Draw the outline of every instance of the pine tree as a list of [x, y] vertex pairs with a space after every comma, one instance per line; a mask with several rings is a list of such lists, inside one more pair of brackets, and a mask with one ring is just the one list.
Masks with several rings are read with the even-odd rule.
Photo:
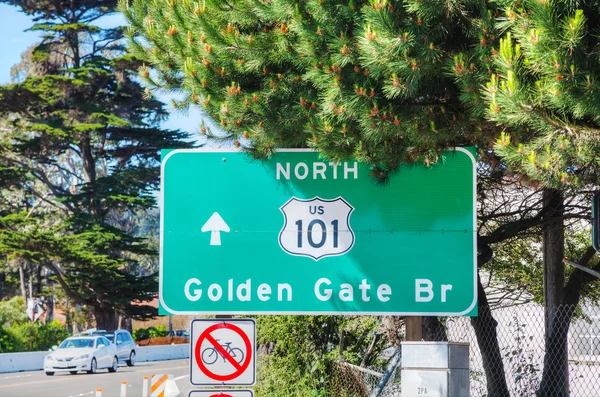
[[119, 220], [132, 214], [140, 216], [155, 205], [154, 191], [158, 188], [160, 148], [190, 147], [183, 132], [161, 130], [158, 123], [166, 117], [163, 105], [149, 96], [136, 78], [139, 61], [124, 52], [121, 28], [103, 29], [93, 25], [94, 21], [115, 11], [116, 1], [71, 1], [52, 0], [37, 2], [18, 0], [3, 0], [32, 16], [36, 23], [31, 29], [44, 32], [43, 41], [32, 51], [32, 71], [24, 80], [0, 88], [0, 111], [11, 123], [0, 150], [0, 160], [3, 167], [24, 171], [27, 177], [28, 200], [34, 210], [9, 214], [1, 220], [4, 235], [2, 253], [49, 268], [69, 297], [92, 308], [98, 327], [110, 330], [116, 328], [119, 314], [141, 319], [157, 314], [151, 306], [130, 304], [152, 299], [157, 286], [155, 273], [144, 277], [137, 276], [137, 258], [141, 255], [156, 255], [144, 239], [133, 236], [119, 227]]
[[[600, 86], [597, 81], [600, 70], [598, 54], [599, 2], [528, 1], [519, 3], [506, 1], [499, 4], [504, 10], [497, 23], [498, 29], [503, 32], [492, 67], [493, 73], [487, 80], [482, 95], [486, 118], [499, 124], [505, 129], [497, 139], [494, 149], [510, 169], [535, 184], [544, 186], [545, 223], [544, 232], [544, 294], [546, 310], [546, 350], [544, 370], [539, 396], [569, 396], [567, 335], [570, 322], [581, 296], [582, 289], [593, 280], [579, 271], [572, 274], [566, 282], [563, 259], [565, 254], [565, 196], [572, 191], [597, 190], [600, 167]], [[582, 256], [586, 263], [592, 258], [594, 252], [591, 248]]]
[[[268, 156], [276, 148], [312, 147], [333, 160], [356, 158], [371, 165], [373, 178], [384, 180], [403, 163], [437, 163], [444, 148], [465, 144], [487, 147], [499, 130], [495, 123], [486, 123], [462, 97], [476, 94], [485, 79], [475, 75], [470, 91], [457, 82], [454, 75], [455, 59], [464, 70], [490, 68], [494, 39], [493, 14], [484, 2], [448, 1], [281, 1], [238, 1], [234, 4], [222, 1], [133, 1], [122, 1], [120, 8], [130, 23], [129, 35], [130, 51], [147, 63], [140, 71], [140, 76], [154, 89], [180, 90], [187, 97], [177, 105], [183, 108], [196, 105], [217, 122], [226, 134], [214, 133], [211, 138], [228, 140], [258, 157]], [[496, 325], [480, 284], [479, 317], [473, 319], [484, 356], [484, 364], [491, 396], [508, 396], [501, 355], [496, 336]], [[476, 64], [465, 64], [460, 58], [461, 51], [473, 46], [479, 55]]]
[[[560, 289], [561, 266], [564, 249], [564, 220], [574, 215], [565, 210], [564, 196], [578, 196], [597, 181], [598, 141], [595, 109], [600, 103], [596, 97], [597, 42], [592, 35], [598, 22], [596, 2], [524, 1], [420, 1], [416, 0], [326, 1], [244, 0], [233, 3], [224, 1], [122, 0], [120, 8], [129, 21], [130, 50], [147, 63], [139, 73], [151, 88], [180, 90], [188, 96], [178, 106], [198, 106], [226, 130], [226, 135], [214, 134], [213, 138], [229, 140], [260, 158], [280, 147], [313, 147], [330, 159], [356, 158], [373, 166], [373, 178], [384, 179], [402, 163], [436, 163], [442, 148], [463, 144], [476, 145], [487, 176], [501, 186], [503, 177], [545, 189], [543, 203], [534, 215], [496, 225], [496, 229], [478, 240], [481, 267], [492, 257], [492, 245], [544, 226], [546, 269], [555, 272], [554, 289]], [[499, 350], [490, 348], [496, 336], [487, 334], [496, 324], [486, 307], [485, 291], [480, 283], [479, 319], [473, 321], [483, 355], [490, 396], [508, 396]], [[587, 279], [576, 272], [566, 285], [575, 293], [569, 300], [576, 304]], [[560, 352], [567, 345], [561, 328], [557, 336]], [[564, 374], [557, 381], [564, 389]]]
[[598, 131], [600, 127], [600, 84], [596, 81], [598, 74], [598, 41], [595, 35], [599, 25], [599, 2], [549, 2], [526, 2], [522, 8], [513, 9], [508, 2], [504, 17], [500, 19], [502, 29], [507, 31], [500, 41], [498, 55], [494, 60], [494, 73], [487, 83], [484, 92], [485, 102], [488, 106], [486, 114], [489, 119], [503, 125], [507, 129], [496, 142], [495, 150], [501, 155], [506, 163], [531, 179], [550, 187], [561, 188], [570, 185], [596, 184], [600, 165]]

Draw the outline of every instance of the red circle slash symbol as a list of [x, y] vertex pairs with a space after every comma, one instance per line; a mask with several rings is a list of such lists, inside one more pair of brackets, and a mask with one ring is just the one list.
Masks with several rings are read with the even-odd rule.
[[[196, 362], [201, 371], [208, 377], [213, 380], [220, 381], [229, 381], [241, 376], [248, 367], [252, 359], [252, 347], [248, 336], [238, 327], [232, 324], [226, 323], [219, 323], [208, 327], [198, 338], [195, 349], [195, 356]], [[227, 351], [221, 345], [210, 333], [219, 329], [228, 329], [238, 334], [244, 342], [246, 350], [245, 359], [241, 364], [236, 361], [234, 357]], [[201, 346], [205, 339], [236, 369], [231, 374], [223, 375], [217, 374], [209, 370], [204, 363], [201, 357]]]

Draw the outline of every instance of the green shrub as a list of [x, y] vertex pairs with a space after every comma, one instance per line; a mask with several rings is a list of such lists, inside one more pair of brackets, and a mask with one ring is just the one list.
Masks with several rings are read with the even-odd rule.
[[150, 338], [150, 336], [147, 328], [140, 328], [133, 330], [132, 338], [133, 336], [133, 338], [136, 342], [148, 339]]
[[50, 348], [55, 345], [58, 345], [65, 339], [72, 335], [66, 330], [65, 326], [58, 321], [59, 320], [55, 320], [50, 323], [39, 327], [37, 336], [38, 338], [38, 344], [35, 350], [46, 350]]
[[166, 327], [163, 325], [158, 325], [154, 327], [151, 327], [148, 329], [150, 337], [151, 338], [163, 337], [168, 335], [168, 331]]
[[36, 334], [35, 329], [38, 325], [36, 323], [26, 322], [17, 324], [13, 324], [10, 329], [21, 342], [23, 347], [23, 351], [35, 351], [34, 346], [37, 345], [35, 340]]
[[19, 322], [23, 322], [28, 320], [27, 315], [25, 311], [26, 308], [22, 298], [18, 296], [12, 298], [9, 300], [0, 302], [0, 325], [4, 325], [6, 322], [11, 324]]
[[36, 322], [37, 323], [25, 322], [11, 326], [11, 330], [21, 341], [25, 351], [42, 351], [47, 350], [53, 346], [58, 345], [61, 341], [70, 336], [70, 334], [60, 322], [56, 320], [46, 325]]
[[159, 325], [146, 328], [140, 328], [133, 331], [133, 337], [135, 341], [139, 341], [151, 338], [163, 337], [168, 335], [168, 329], [163, 325]]
[[[268, 356], [262, 357], [258, 368], [256, 392], [257, 396], [282, 397], [321, 397], [327, 395], [328, 384], [331, 380], [334, 361], [339, 360], [341, 354], [344, 361], [353, 364], [360, 364], [364, 361], [367, 366], [373, 365], [385, 345], [384, 338], [373, 339], [378, 328], [377, 319], [373, 317], [317, 316], [257, 316], [257, 343], [273, 348]], [[353, 394], [348, 393], [339, 395], [349, 396]], [[372, 349], [368, 349], [372, 341]], [[339, 350], [343, 343], [343, 351]]]
[[23, 351], [24, 349], [22, 342], [19, 338], [10, 328], [0, 327], [0, 353], [4, 353], [19, 352]]

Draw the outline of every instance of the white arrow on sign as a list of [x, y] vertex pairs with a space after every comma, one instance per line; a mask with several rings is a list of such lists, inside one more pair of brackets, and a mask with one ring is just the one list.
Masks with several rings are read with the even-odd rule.
[[211, 231], [211, 236], [210, 245], [221, 245], [220, 232], [231, 232], [229, 227], [222, 218], [216, 211], [208, 220], [201, 229], [202, 232], [206, 232]]

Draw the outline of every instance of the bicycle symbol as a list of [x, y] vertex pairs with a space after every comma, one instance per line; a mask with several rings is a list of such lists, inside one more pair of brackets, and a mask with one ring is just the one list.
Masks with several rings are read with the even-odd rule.
[[[215, 363], [220, 355], [224, 362], [227, 362], [227, 360], [223, 354], [213, 346], [212, 347], [208, 347], [202, 351], [201, 356], [202, 361], [207, 365], [211, 365]], [[244, 358], [244, 354], [242, 350], [236, 347], [232, 348], [231, 346], [232, 342], [226, 342], [220, 346], [239, 364], [243, 363]], [[216, 341], [220, 341], [217, 338]]]

